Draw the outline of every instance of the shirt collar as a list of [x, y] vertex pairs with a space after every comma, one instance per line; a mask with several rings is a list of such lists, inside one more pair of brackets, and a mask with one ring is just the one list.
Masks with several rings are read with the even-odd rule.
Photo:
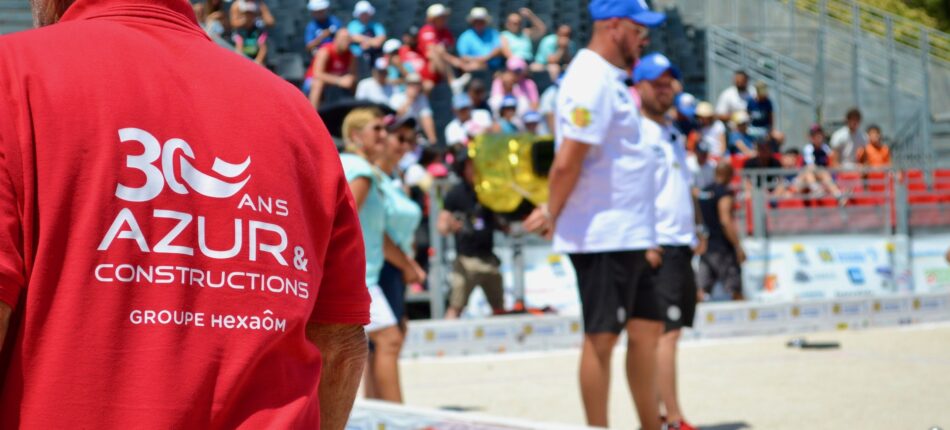
[[209, 40], [211, 40], [200, 27], [197, 22], [193, 8], [186, 0], [76, 0], [66, 11], [60, 21], [65, 22], [111, 17], [118, 18], [143, 18], [155, 20], [194, 32]]

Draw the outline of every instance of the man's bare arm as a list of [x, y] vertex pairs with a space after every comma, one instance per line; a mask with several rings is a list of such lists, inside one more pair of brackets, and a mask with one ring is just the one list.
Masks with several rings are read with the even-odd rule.
[[12, 308], [8, 305], [6, 303], [0, 302], [0, 352], [2, 352], [6, 334], [7, 334], [10, 320], [12, 312]]
[[331, 324], [309, 323], [306, 330], [307, 338], [316, 345], [321, 352], [323, 363], [318, 394], [320, 405], [321, 430], [341, 430], [345, 427], [355, 399], [368, 354], [366, 335], [362, 326], [350, 324]]

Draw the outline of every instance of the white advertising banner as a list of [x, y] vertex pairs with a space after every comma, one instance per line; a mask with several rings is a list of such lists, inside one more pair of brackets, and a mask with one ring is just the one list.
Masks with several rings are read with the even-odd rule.
[[950, 291], [950, 265], [946, 260], [946, 254], [950, 245], [950, 234], [930, 234], [925, 236], [915, 236], [911, 242], [911, 261], [915, 290], [919, 292], [939, 292]]

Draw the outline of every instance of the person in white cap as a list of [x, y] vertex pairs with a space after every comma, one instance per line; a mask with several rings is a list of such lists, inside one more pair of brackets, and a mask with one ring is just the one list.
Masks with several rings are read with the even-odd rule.
[[474, 7], [470, 12], [467, 18], [470, 28], [463, 32], [459, 37], [456, 49], [459, 56], [470, 70], [488, 69], [492, 71], [500, 70], [504, 64], [501, 37], [497, 29], [491, 27], [491, 17], [487, 9], [483, 7]]
[[452, 87], [453, 93], [460, 93], [471, 76], [466, 74], [456, 79], [452, 67], [465, 70], [463, 61], [452, 53], [455, 47], [455, 39], [447, 24], [451, 10], [438, 2], [428, 7], [426, 11], [427, 23], [419, 31], [418, 36], [417, 51], [426, 61], [425, 67], [418, 71], [423, 80], [426, 93], [430, 93], [436, 84], [445, 78]]
[[390, 107], [396, 111], [396, 115], [399, 120], [410, 118], [415, 119], [421, 126], [426, 138], [430, 142], [436, 142], [437, 137], [433, 117], [433, 113], [427, 96], [423, 90], [421, 77], [417, 73], [412, 73], [406, 77], [406, 91], [394, 93], [389, 102]]
[[330, 6], [329, 0], [310, 0], [307, 7], [311, 14], [311, 19], [308, 23], [305, 30], [305, 42], [307, 51], [314, 55], [317, 49], [325, 44], [332, 42], [335, 34], [343, 25], [340, 20], [329, 12]]
[[373, 20], [376, 10], [369, 1], [361, 0], [354, 7], [353, 16], [354, 20], [350, 21], [347, 27], [352, 40], [351, 50], [356, 57], [364, 56], [365, 61], [370, 63], [380, 56], [382, 52], [381, 48], [386, 40], [387, 35], [384, 26], [379, 22]]
[[232, 35], [232, 40], [235, 47], [235, 52], [255, 61], [258, 65], [264, 65], [268, 52], [266, 41], [268, 35], [265, 27], [257, 22], [260, 17], [260, 10], [258, 3], [250, 1], [240, 1], [233, 7], [239, 9], [243, 16], [242, 25], [234, 28]]
[[590, 44], [573, 58], [563, 78], [558, 96], [557, 129], [557, 151], [549, 177], [550, 197], [546, 209], [547, 226], [538, 226], [534, 216], [525, 221], [525, 228], [536, 231], [553, 226], [554, 251], [569, 254], [577, 275], [585, 331], [579, 369], [581, 394], [589, 426], [607, 427], [612, 353], [622, 331], [627, 330], [627, 381], [634, 399], [641, 427], [646, 430], [659, 430], [661, 426], [657, 399], [656, 376], [657, 345], [663, 330], [663, 317], [653, 285], [652, 272], [662, 261], [656, 249], [654, 186], [654, 155], [640, 140], [640, 115], [627, 84], [631, 70], [638, 59], [650, 28], [665, 21], [665, 14], [650, 11], [644, 1], [618, 0], [592, 0], [588, 6], [594, 24]]
[[711, 103], [703, 101], [698, 103], [695, 112], [701, 137], [701, 141], [706, 143], [708, 150], [708, 154], [715, 160], [720, 159], [726, 152], [726, 136], [727, 130], [724, 124], [718, 118], [715, 113], [715, 109]]
[[355, 96], [356, 100], [363, 100], [387, 106], [391, 98], [396, 92], [395, 86], [389, 83], [387, 79], [387, 74], [389, 65], [386, 58], [381, 57], [375, 60], [372, 70], [371, 76], [360, 81], [357, 86]]
[[[265, 2], [257, 0], [236, 0], [230, 10], [230, 21], [232, 28], [237, 28], [244, 27], [248, 18], [244, 11], [249, 7], [256, 7], [260, 14], [255, 20], [259, 19], [264, 26], [269, 28], [275, 25], [275, 19], [269, 8]], [[241, 6], [246, 3], [254, 3], [254, 6]]]
[[736, 112], [732, 115], [731, 121], [733, 129], [728, 136], [727, 148], [730, 156], [739, 154], [746, 157], [750, 157], [755, 155], [755, 144], [756, 138], [752, 136], [749, 130], [751, 119], [748, 113], [744, 109]]

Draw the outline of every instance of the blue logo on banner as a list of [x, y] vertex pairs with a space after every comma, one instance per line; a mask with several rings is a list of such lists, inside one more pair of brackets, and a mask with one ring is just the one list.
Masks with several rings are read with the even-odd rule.
[[865, 281], [865, 278], [861, 269], [857, 267], [852, 267], [847, 269], [848, 276], [853, 285], [864, 285]]

